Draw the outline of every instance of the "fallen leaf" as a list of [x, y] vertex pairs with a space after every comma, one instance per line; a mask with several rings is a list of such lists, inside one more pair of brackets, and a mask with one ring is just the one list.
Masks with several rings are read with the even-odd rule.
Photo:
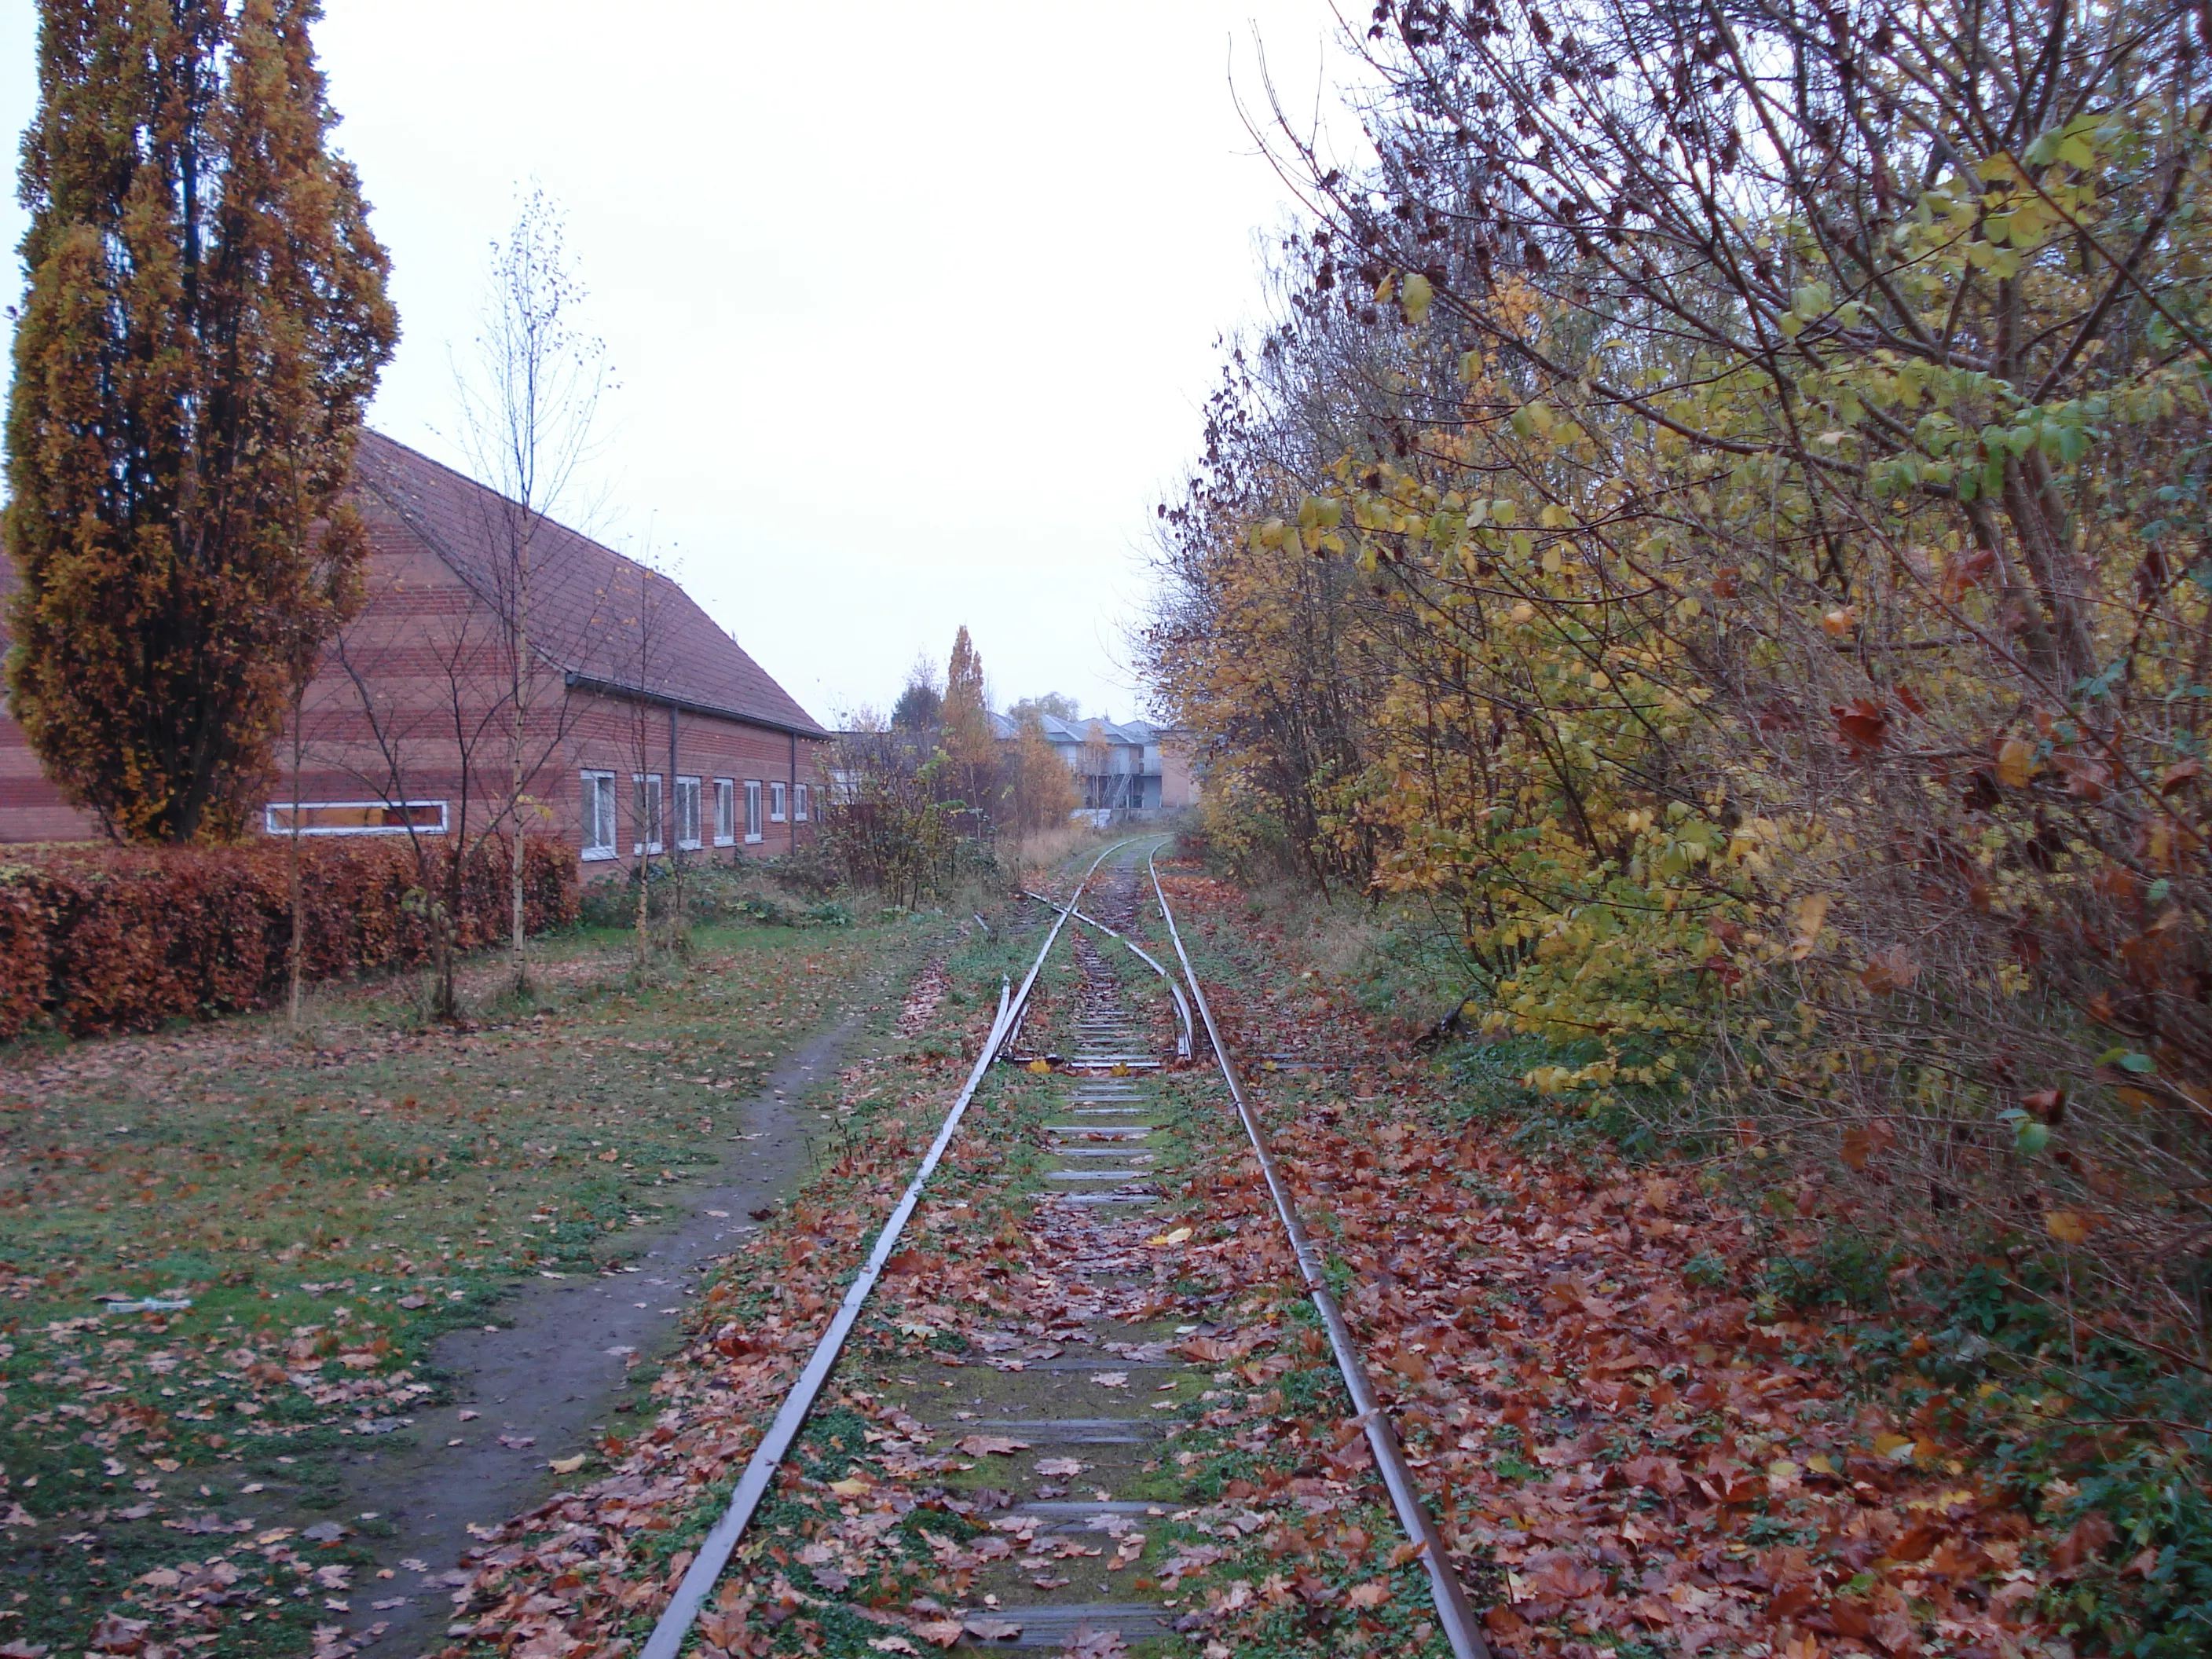
[[2057, 1210], [2045, 1212], [2045, 1224], [2050, 1235], [2062, 1243], [2075, 1245], [2084, 1244], [2103, 1218], [2094, 1214], [2069, 1210]]
[[1903, 990], [1911, 985], [1919, 971], [1917, 961], [1901, 945], [1892, 945], [1876, 955], [1857, 975], [1862, 985], [1869, 991], [1879, 994]]
[[1878, 751], [1886, 741], [1890, 724], [1887, 709], [1879, 702], [1860, 697], [1846, 706], [1832, 706], [1831, 711], [1847, 750], [1853, 758], [1865, 759]]
[[2091, 757], [2061, 752], [2052, 757], [2053, 765], [2066, 776], [2068, 795], [2091, 802], [2100, 800], [2112, 781], [2112, 774], [2109, 765]]
[[1795, 909], [1795, 939], [1790, 954], [1792, 960], [1802, 960], [1809, 956], [1814, 949], [1832, 901], [1832, 896], [1822, 893], [1808, 895], [1799, 902]]
[[2051, 1564], [2063, 1576], [2071, 1576], [2085, 1565], [2097, 1558], [2118, 1534], [2110, 1519], [2098, 1510], [2090, 1510], [2081, 1516], [2065, 1536], [2050, 1552]]
[[2033, 744], [2021, 738], [2008, 738], [1999, 745], [1996, 760], [1997, 781], [2006, 787], [2025, 787], [2038, 769]]
[[1844, 1131], [1839, 1156], [1846, 1165], [1855, 1170], [1863, 1170], [1873, 1157], [1888, 1149], [1896, 1140], [1895, 1133], [1887, 1121], [1876, 1118], [1863, 1125], [1855, 1125]]
[[958, 1449], [967, 1455], [1007, 1455], [1031, 1449], [1030, 1443], [1004, 1437], [977, 1434], [963, 1437], [958, 1443]]
[[1371, 1608], [1380, 1606], [1391, 1597], [1393, 1588], [1389, 1580], [1379, 1578], [1354, 1587], [1346, 1594], [1347, 1605], [1359, 1608]]

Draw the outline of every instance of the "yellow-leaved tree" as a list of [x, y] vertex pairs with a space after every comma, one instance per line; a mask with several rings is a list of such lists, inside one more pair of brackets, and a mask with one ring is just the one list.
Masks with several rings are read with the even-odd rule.
[[1282, 263], [1283, 322], [1234, 360], [1211, 411], [1206, 465], [1163, 521], [1160, 599], [1145, 646], [1155, 689], [1212, 757], [1207, 811], [1231, 848], [1416, 906], [1453, 945], [1474, 989], [1468, 1017], [1525, 1045], [1522, 1081], [1571, 1109], [1626, 1109], [1711, 1131], [1864, 1193], [1881, 1215], [2064, 1249], [2069, 1277], [2101, 1275], [2110, 1316], [2148, 1344], [2203, 1326], [2212, 1279], [2212, 888], [2201, 788], [2212, 701], [2212, 556], [2208, 556], [2207, 96], [2196, 14], [2179, 6], [1888, 5], [1502, 5], [1378, 9], [1370, 166], [1340, 172], [1285, 137], [1322, 211]]

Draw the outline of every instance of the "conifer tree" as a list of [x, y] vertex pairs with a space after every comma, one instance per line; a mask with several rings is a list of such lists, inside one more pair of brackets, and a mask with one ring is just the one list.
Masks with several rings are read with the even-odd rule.
[[988, 813], [994, 808], [997, 788], [997, 744], [987, 704], [982, 662], [963, 624], [957, 631], [949, 662], [943, 706], [944, 750], [951, 763], [962, 797], [969, 807]]
[[308, 38], [320, 6], [307, 0], [41, 0], [40, 106], [23, 141], [19, 195], [33, 217], [21, 248], [27, 275], [7, 423], [7, 545], [21, 581], [10, 606], [10, 702], [49, 776], [125, 840], [186, 842], [235, 836], [265, 781], [288, 698], [355, 601], [362, 528], [342, 497], [362, 413], [398, 336], [384, 250], [372, 235], [355, 173], [325, 143], [334, 120]]

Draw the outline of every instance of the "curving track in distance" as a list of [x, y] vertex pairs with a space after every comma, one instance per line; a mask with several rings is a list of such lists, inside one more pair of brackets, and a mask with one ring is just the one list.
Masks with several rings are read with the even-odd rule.
[[[975, 1062], [924, 1158], [813, 1353], [787, 1395], [741, 1477], [723, 1516], [708, 1534], [641, 1653], [641, 1659], [674, 1659], [804, 1422], [941, 1158], [950, 1144], [981, 1080], [1019, 1018], [1042, 967], [1067, 918], [1065, 912], [1057, 916], [1018, 992], [1010, 993], [1003, 982], [998, 1012]], [[1103, 850], [1085, 871], [1069, 902], [1072, 909], [1099, 865], [1125, 842]]]
[[[1322, 1260], [1308, 1235], [1194, 969], [1158, 872], [1156, 840], [1146, 861], [1152, 892], [1182, 971], [1182, 980], [1127, 936], [1138, 928], [1133, 849], [1119, 863], [1127, 883], [1112, 883], [1088, 914], [1079, 908], [1085, 891], [1106, 859], [1150, 838], [1138, 837], [1109, 845], [1086, 867], [1065, 904], [1031, 894], [1054, 911], [1053, 923], [1018, 990], [1002, 987], [999, 1008], [976, 1060], [911, 1181], [803, 1371], [787, 1395], [735, 1489], [729, 1504], [700, 1548], [639, 1659], [677, 1659], [685, 1638], [793, 1443], [984, 1075], [1019, 1031], [1031, 993], [1054, 946], [1070, 921], [1118, 940], [1164, 981], [1176, 1004], [1176, 1057], [1189, 1058], [1197, 1029], [1202, 1029], [1256, 1158], [1338, 1368], [1401, 1527], [1426, 1569], [1437, 1615], [1456, 1659], [1490, 1659], [1486, 1646], [1344, 1318], [1325, 1281]], [[1109, 1060], [1120, 1076], [1160, 1061], [1119, 1053], [1137, 1034], [1097, 954], [1079, 932], [1073, 939], [1086, 986], [1068, 1070], [1094, 1071]], [[1068, 1125], [1067, 1134], [1090, 1139], [1109, 1136], [1144, 1138], [1149, 1128], [1117, 1128]], [[1127, 1186], [1113, 1195], [1067, 1194], [1063, 1202], [1149, 1201]], [[1133, 1167], [1112, 1172], [1072, 1168], [1057, 1173], [1070, 1182], [1140, 1173]], [[1061, 1613], [1102, 1613], [1135, 1615], [1140, 1626], [1151, 1608], [1057, 1608]], [[1134, 1112], [1133, 1104], [1108, 1105], [1103, 1095], [1077, 1112]], [[1114, 1055], [1084, 1054], [1085, 1047], [1116, 1048]], [[1085, 1506], [1035, 1504], [1039, 1511]], [[1073, 1152], [1068, 1157], [1105, 1157], [1099, 1152]]]

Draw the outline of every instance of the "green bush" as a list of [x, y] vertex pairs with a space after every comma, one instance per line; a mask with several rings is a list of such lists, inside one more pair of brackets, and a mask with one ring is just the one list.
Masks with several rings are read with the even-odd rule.
[[[672, 918], [680, 898], [684, 921], [694, 925], [850, 926], [853, 917], [845, 905], [819, 896], [809, 903], [764, 890], [764, 878], [782, 873], [782, 860], [725, 866], [695, 865], [678, 873], [664, 861], [647, 867], [647, 919], [659, 922]], [[577, 920], [584, 927], [621, 930], [635, 926], [638, 873], [634, 868], [599, 878], [584, 889], [577, 907]]]

